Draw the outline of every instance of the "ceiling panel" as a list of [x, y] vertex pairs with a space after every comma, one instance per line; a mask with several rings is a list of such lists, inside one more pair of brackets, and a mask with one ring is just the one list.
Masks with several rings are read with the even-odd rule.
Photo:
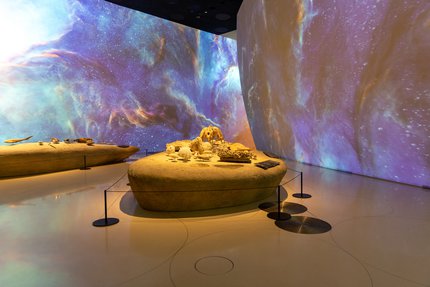
[[198, 1], [194, 0], [105, 0], [113, 3], [149, 14], [178, 23], [201, 30], [215, 34], [222, 34], [236, 30], [236, 19], [237, 13], [243, 0], [202, 0]]

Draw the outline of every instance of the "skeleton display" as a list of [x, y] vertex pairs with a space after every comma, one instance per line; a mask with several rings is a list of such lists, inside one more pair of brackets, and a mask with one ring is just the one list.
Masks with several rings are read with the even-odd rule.
[[220, 161], [250, 163], [252, 159], [256, 159], [256, 155], [247, 147], [240, 143], [231, 143], [224, 140], [223, 134], [220, 128], [212, 126], [209, 126], [202, 129], [199, 136], [192, 140], [180, 140], [166, 144], [166, 153], [172, 161], [176, 161], [176, 157], [172, 156], [177, 152], [177, 156], [184, 161], [188, 161], [193, 155], [196, 160], [205, 161], [210, 161], [215, 154], [219, 157]]

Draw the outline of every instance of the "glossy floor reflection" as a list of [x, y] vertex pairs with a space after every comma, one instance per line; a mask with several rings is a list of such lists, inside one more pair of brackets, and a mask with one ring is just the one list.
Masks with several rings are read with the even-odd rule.
[[[399, 287], [430, 286], [430, 192], [422, 189], [290, 162], [289, 167], [304, 171], [304, 191], [312, 195], [311, 199], [300, 199], [284, 194], [281, 199], [305, 206], [307, 211], [296, 215], [315, 217], [326, 221], [332, 225], [331, 231], [320, 234], [299, 234], [280, 229], [266, 216], [267, 212], [258, 208], [260, 203], [277, 200], [275, 195], [263, 201], [243, 206], [209, 211], [165, 213], [145, 211], [138, 206], [127, 184], [126, 174], [128, 163], [97, 167], [87, 171], [77, 170], [37, 176], [0, 180], [0, 286], [174, 286], [181, 287], [206, 286], [261, 286], [270, 285], [293, 286], [352, 286]], [[103, 217], [103, 190], [108, 188], [108, 216], [120, 218], [119, 224], [104, 228], [92, 227], [92, 221]], [[300, 191], [300, 180], [294, 180], [284, 185], [289, 195]], [[297, 175], [290, 169], [285, 178], [285, 182]]]

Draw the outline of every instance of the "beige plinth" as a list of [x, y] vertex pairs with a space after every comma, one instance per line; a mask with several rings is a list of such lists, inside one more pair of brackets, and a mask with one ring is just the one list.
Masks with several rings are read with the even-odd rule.
[[[260, 200], [270, 196], [276, 189], [286, 172], [286, 164], [281, 160], [269, 158], [261, 152], [257, 152], [257, 160], [253, 160], [252, 163], [240, 163], [220, 162], [218, 157], [212, 158], [209, 162], [192, 159], [187, 162], [182, 161], [172, 162], [164, 152], [143, 158], [130, 165], [128, 173], [131, 188], [136, 199], [142, 208], [149, 210], [164, 211], [187, 211], [208, 209], [240, 205]], [[278, 161], [281, 165], [265, 170], [258, 167], [253, 163], [264, 161], [269, 159]]]
[[43, 143], [43, 146], [36, 143], [23, 143], [9, 146], [0, 146], [0, 177], [22, 176], [60, 171], [81, 168], [86, 164], [86, 167], [118, 162], [123, 160], [140, 150], [136, 147], [131, 146], [127, 147], [119, 147], [115, 145], [99, 144], [95, 144], [91, 146], [84, 144], [77, 143], [65, 144], [67, 143], [53, 144]]

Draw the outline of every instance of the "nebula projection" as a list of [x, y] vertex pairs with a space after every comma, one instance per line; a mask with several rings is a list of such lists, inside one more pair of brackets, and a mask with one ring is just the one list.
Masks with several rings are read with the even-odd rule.
[[241, 92], [236, 53], [236, 41], [203, 32], [164, 20], [101, 0], [18, 0], [0, 2], [0, 37], [2, 41], [0, 48], [0, 142], [6, 139], [33, 135], [34, 140], [47, 141], [52, 137], [65, 138], [92, 137], [98, 142], [108, 142], [133, 145], [154, 150], [164, 150], [165, 143], [180, 138], [191, 138], [197, 136], [203, 126], [216, 125], [223, 130], [228, 140], [239, 141], [254, 146], [246, 115]]
[[243, 3], [238, 15], [238, 55], [244, 99], [257, 148], [274, 152], [293, 159], [317, 165], [420, 186], [430, 185], [430, 2], [426, 0], [394, 1], [365, 0], [361, 1], [317, 1], [307, 0], [285, 1], [281, 0], [265, 1], [248, 0]]

